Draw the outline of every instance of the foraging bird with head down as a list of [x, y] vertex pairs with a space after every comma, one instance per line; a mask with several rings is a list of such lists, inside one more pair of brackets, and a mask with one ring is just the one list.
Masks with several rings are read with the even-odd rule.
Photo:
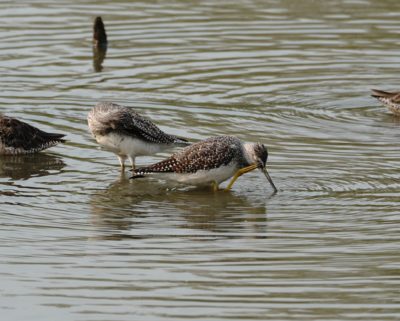
[[390, 111], [395, 115], [400, 116], [400, 92], [389, 92], [380, 90], [372, 89], [372, 97], [376, 98], [389, 108]]
[[216, 136], [196, 143], [181, 150], [164, 160], [152, 165], [133, 170], [133, 174], [132, 179], [140, 178], [148, 176], [177, 182], [188, 185], [195, 185], [199, 186], [210, 185], [214, 186], [214, 190], [218, 190], [218, 185], [222, 182], [232, 177], [232, 179], [226, 188], [226, 191], [230, 189], [238, 177], [255, 169], [262, 170], [276, 194], [277, 190], [274, 184], [266, 169], [266, 164], [268, 156], [267, 148], [263, 144], [257, 143], [244, 143], [237, 138], [232, 136]]
[[95, 139], [103, 148], [116, 154], [120, 162], [121, 168], [124, 169], [125, 165], [125, 160], [128, 158], [133, 169], [135, 168], [135, 157], [140, 156], [151, 155], [172, 147], [191, 145], [187, 140], [166, 133], [156, 126], [153, 122], [137, 113], [131, 108], [108, 102], [100, 102], [88, 113], [88, 125], [91, 132]]
[[0, 155], [17, 155], [34, 153], [56, 145], [61, 142], [62, 144], [66, 141], [62, 138], [66, 135], [55, 133], [48, 133], [17, 119], [0, 114]]

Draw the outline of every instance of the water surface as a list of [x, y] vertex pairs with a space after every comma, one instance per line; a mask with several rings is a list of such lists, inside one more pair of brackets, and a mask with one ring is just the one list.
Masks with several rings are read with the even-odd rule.
[[[400, 222], [399, 218], [400, 166], [400, 121], [368, 95], [371, 88], [399, 90], [398, 75], [400, 41], [399, 5], [398, 1], [314, 1], [310, 0], [133, 2], [129, 1], [31, 1], [16, 4], [11, 1], [0, 2], [1, 95], [0, 111], [49, 131], [67, 133], [68, 143], [33, 156], [0, 158], [0, 279], [0, 310], [6, 320], [279, 320], [398, 320], [400, 316]], [[133, 107], [156, 122], [164, 130], [196, 141], [213, 135], [230, 134], [247, 141], [259, 141], [269, 146], [269, 171], [280, 191], [274, 197], [265, 178], [254, 171], [240, 178], [229, 193], [214, 193], [209, 189], [169, 188], [164, 182], [128, 180], [129, 173], [121, 174], [116, 156], [100, 149], [87, 131], [86, 116], [92, 106], [103, 99]], [[110, 43], [100, 72], [94, 63], [91, 42], [92, 22], [97, 14], [103, 17]], [[155, 163], [169, 153], [137, 159], [139, 164]]]

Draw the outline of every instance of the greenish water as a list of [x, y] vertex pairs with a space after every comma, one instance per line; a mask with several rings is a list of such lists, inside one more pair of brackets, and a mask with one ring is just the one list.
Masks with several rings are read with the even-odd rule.
[[[399, 1], [314, 1], [310, 0], [224, 1], [72, 1], [49, 1], [0, 2], [0, 111], [47, 130], [67, 133], [68, 143], [34, 156], [19, 158], [0, 158], [0, 309], [4, 320], [315, 320], [400, 320], [400, 214], [400, 121], [370, 96], [370, 88], [399, 90], [398, 73], [400, 62]], [[232, 134], [246, 141], [259, 141], [269, 146], [269, 171], [280, 192], [274, 196], [264, 177], [254, 172], [242, 176], [228, 194], [196, 189], [169, 189], [163, 181], [128, 181], [128, 173], [121, 175], [116, 156], [99, 149], [87, 130], [86, 116], [91, 107], [102, 99], [130, 106], [152, 119], [166, 131], [196, 141], [213, 135]], [[101, 72], [95, 72], [91, 43], [92, 21], [97, 14], [103, 17], [110, 43]], [[138, 164], [147, 164], [164, 158], [167, 154], [138, 158]]]

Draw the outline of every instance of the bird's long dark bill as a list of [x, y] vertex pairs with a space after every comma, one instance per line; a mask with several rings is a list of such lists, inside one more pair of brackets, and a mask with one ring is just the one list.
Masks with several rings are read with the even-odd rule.
[[278, 190], [277, 189], [272, 180], [272, 179], [267, 171], [267, 169], [265, 168], [263, 169], [262, 170], [262, 171], [268, 180], [274, 190], [274, 193], [277, 193]]

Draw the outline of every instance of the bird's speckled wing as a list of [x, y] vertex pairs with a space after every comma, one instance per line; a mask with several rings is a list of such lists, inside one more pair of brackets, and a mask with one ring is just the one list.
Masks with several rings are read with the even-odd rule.
[[137, 177], [141, 177], [151, 173], [165, 173], [169, 172], [182, 173], [194, 173], [200, 170], [208, 170], [229, 164], [232, 160], [240, 154], [241, 145], [239, 140], [234, 137], [228, 136], [220, 136], [210, 138], [187, 147], [171, 156], [167, 159], [155, 164], [145, 167], [135, 169], [133, 178]]
[[159, 143], [171, 144], [179, 140], [176, 136], [170, 135], [165, 133], [152, 122], [146, 118], [140, 115], [131, 109], [128, 109], [130, 116], [130, 125], [127, 121], [119, 130], [129, 135], [134, 134], [139, 135], [146, 140], [150, 142]]
[[38, 151], [49, 147], [55, 145], [59, 142], [65, 142], [62, 138], [66, 135], [61, 134], [47, 133], [26, 123], [10, 117], [2, 116], [0, 118], [0, 139], [5, 148], [21, 149], [28, 152]]
[[166, 134], [153, 123], [149, 120], [135, 112], [133, 109], [115, 104], [111, 103], [103, 102], [96, 105], [96, 106], [88, 115], [89, 126], [94, 133], [107, 134], [111, 132], [114, 132], [141, 139], [148, 142], [169, 144], [178, 143], [185, 143], [185, 139], [180, 139], [175, 136]]

